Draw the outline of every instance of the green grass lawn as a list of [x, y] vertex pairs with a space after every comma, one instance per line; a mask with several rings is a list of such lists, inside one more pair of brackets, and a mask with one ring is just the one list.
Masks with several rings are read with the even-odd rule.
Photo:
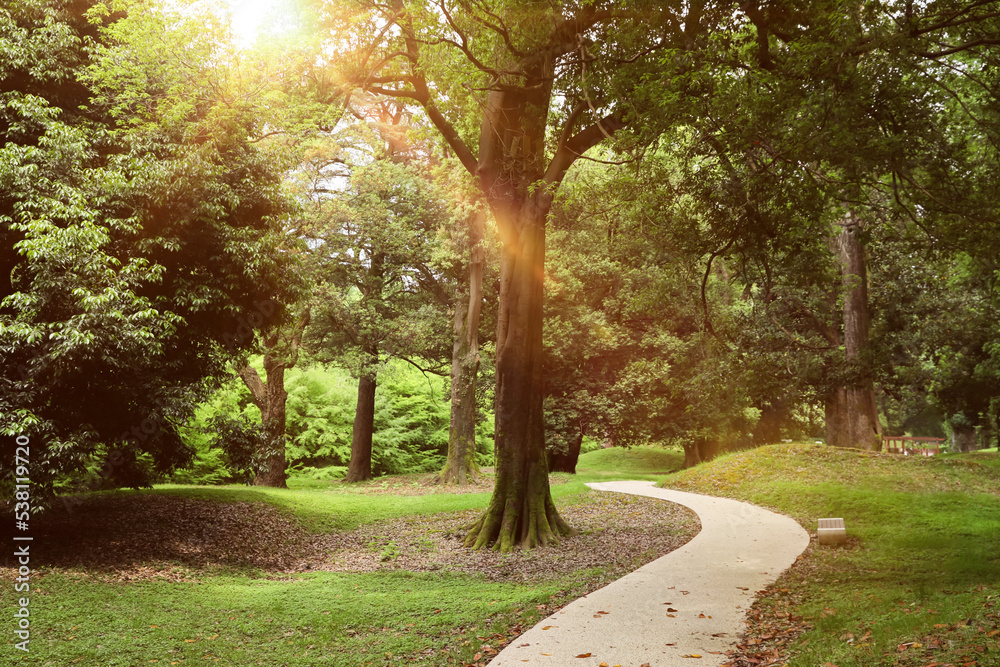
[[32, 610], [37, 625], [32, 637], [30, 655], [19, 659], [17, 664], [126, 666], [151, 664], [296, 665], [335, 665], [460, 664], [473, 662], [498, 632], [505, 632], [514, 624], [535, 622], [541, 616], [534, 608], [560, 591], [558, 582], [529, 587], [485, 582], [469, 576], [391, 572], [361, 574], [317, 573], [265, 578], [250, 574], [203, 577], [199, 582], [168, 582], [108, 583], [69, 572], [46, 573], [33, 593]]
[[[194, 664], [247, 665], [451, 665], [484, 664], [500, 646], [548, 613], [547, 605], [564, 603], [603, 583], [601, 570], [587, 570], [525, 584], [499, 583], [480, 577], [448, 572], [297, 573], [281, 574], [231, 567], [201, 570], [178, 566], [178, 581], [159, 579], [131, 582], [113, 574], [48, 567], [33, 573], [31, 584], [31, 653], [15, 651], [11, 614], [0, 626], [5, 628], [3, 664], [11, 657], [22, 665], [171, 665]], [[369, 481], [369, 494], [342, 482], [292, 479], [287, 490], [240, 486], [209, 487], [162, 485], [141, 495], [168, 495], [220, 503], [259, 502], [275, 506], [312, 533], [332, 533], [383, 520], [480, 508], [488, 503], [490, 492], [405, 495], [406, 486], [423, 484], [426, 476], [400, 476]], [[584, 481], [629, 476], [657, 457], [649, 448], [636, 448], [625, 456], [587, 456], [587, 475], [557, 475], [551, 490], [558, 505], [589, 493]], [[0, 592], [0, 604], [10, 611], [19, 595], [10, 584]], [[128, 502], [134, 491], [100, 493]], [[615, 473], [616, 464], [629, 472]]]
[[[631, 478], [662, 481], [669, 487], [748, 500], [792, 516], [813, 532], [819, 517], [844, 517], [850, 537], [847, 547], [812, 547], [761, 599], [753, 613], [759, 620], [746, 655], [761, 657], [778, 647], [781, 660], [793, 667], [1000, 665], [1000, 458], [995, 453], [919, 458], [875, 454], [811, 445], [781, 445], [728, 455], [696, 468], [671, 474], [683, 460], [680, 451], [645, 447], [593, 451], [581, 457], [577, 475], [556, 475], [552, 489], [558, 505], [587, 494], [584, 482]], [[501, 644], [548, 613], [546, 606], [567, 601], [602, 576], [593, 570], [521, 585], [450, 572], [272, 573], [235, 567], [202, 571], [179, 567], [180, 580], [129, 581], [99, 573], [51, 567], [31, 575], [32, 653], [15, 655], [11, 614], [2, 624], [6, 645], [0, 664], [65, 665], [482, 665]], [[490, 493], [404, 495], [405, 486], [422, 483], [420, 476], [371, 481], [380, 494], [360, 493], [358, 487], [331, 482], [292, 480], [288, 490], [235, 487], [162, 486], [143, 494], [165, 494], [219, 502], [256, 501], [274, 505], [312, 532], [342, 532], [373, 521], [485, 507]], [[9, 584], [0, 595], [0, 605], [13, 610], [17, 595]]]
[[660, 480], [664, 474], [675, 472], [681, 468], [684, 458], [683, 451], [676, 448], [664, 448], [648, 446], [638, 446], [625, 449], [619, 447], [595, 450], [580, 456], [577, 468], [577, 477], [584, 481], [604, 481], [625, 479]]
[[1000, 665], [1000, 458], [994, 453], [932, 457], [906, 457], [808, 445], [782, 445], [729, 455], [666, 479], [665, 486], [750, 501], [790, 515], [814, 533], [819, 517], [843, 517], [850, 540], [846, 547], [815, 547], [775, 585], [773, 595], [764, 598], [762, 613], [779, 626], [811, 626], [791, 646], [790, 666], [813, 667], [824, 665], [871, 667], [882, 665]]

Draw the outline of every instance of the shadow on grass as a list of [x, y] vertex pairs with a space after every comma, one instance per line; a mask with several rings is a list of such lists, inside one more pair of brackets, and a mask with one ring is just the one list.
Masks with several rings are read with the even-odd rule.
[[256, 500], [255, 494], [232, 495], [221, 489], [200, 499], [150, 492], [117, 491], [69, 497], [32, 521], [33, 538], [32, 565], [107, 571], [135, 571], [150, 567], [163, 568], [165, 563], [199, 568], [209, 565], [228, 567], [252, 567], [270, 570], [287, 568], [308, 546], [311, 537], [292, 517], [268, 504], [261, 502], [211, 502], [207, 497], [217, 501]]

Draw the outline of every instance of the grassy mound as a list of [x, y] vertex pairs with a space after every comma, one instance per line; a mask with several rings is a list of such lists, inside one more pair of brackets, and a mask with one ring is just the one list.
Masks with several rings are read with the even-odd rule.
[[684, 460], [683, 452], [678, 449], [646, 446], [637, 446], [628, 448], [616, 447], [592, 451], [580, 456], [577, 467], [578, 477], [586, 477], [587, 481], [598, 481], [604, 479], [657, 479], [657, 476], [679, 470]]
[[783, 664], [805, 667], [824, 665], [871, 667], [879, 665], [1000, 665], [1000, 457], [994, 454], [930, 457], [907, 457], [812, 445], [780, 445], [727, 455], [701, 466], [667, 477], [664, 486], [749, 501], [795, 517], [811, 533], [821, 517], [844, 517], [849, 537], [847, 547], [814, 547], [762, 597], [751, 614], [752, 632], [732, 665]]

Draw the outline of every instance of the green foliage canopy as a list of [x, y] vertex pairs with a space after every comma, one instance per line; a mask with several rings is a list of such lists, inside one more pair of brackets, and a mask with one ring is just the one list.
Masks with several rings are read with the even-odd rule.
[[119, 484], [146, 484], [148, 474], [134, 463], [146, 451], [161, 472], [184, 462], [191, 454], [175, 432], [206, 387], [206, 379], [222, 374], [228, 356], [251, 344], [253, 327], [280, 316], [289, 289], [290, 258], [278, 252], [280, 221], [291, 209], [282, 194], [279, 166], [255, 140], [256, 129], [249, 115], [231, 116], [216, 75], [227, 65], [213, 31], [194, 31], [212, 24], [172, 21], [152, 7], [138, 3], [89, 11], [87, 3], [51, 0], [9, 4], [0, 10], [0, 218], [0, 346], [5, 362], [0, 374], [0, 432], [31, 435], [39, 445], [31, 479], [45, 486], [58, 473], [81, 468], [93, 454], [114, 452], [107, 474]]

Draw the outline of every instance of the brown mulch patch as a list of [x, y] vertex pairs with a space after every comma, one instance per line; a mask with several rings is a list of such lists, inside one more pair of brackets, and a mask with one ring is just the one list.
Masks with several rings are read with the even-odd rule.
[[802, 595], [794, 589], [782, 587], [792, 579], [808, 575], [812, 568], [810, 557], [814, 546], [810, 545], [794, 564], [776, 583], [757, 593], [754, 602], [746, 615], [746, 629], [735, 648], [727, 652], [728, 661], [720, 667], [780, 667], [787, 664], [791, 647], [801, 634], [812, 628], [811, 624], [795, 613], [802, 601]]
[[378, 569], [396, 569], [414, 571], [448, 570], [479, 574], [495, 581], [529, 581], [589, 568], [605, 567], [623, 574], [672, 551], [690, 540], [701, 528], [695, 514], [682, 506], [658, 500], [605, 492], [593, 492], [559, 508], [561, 516], [581, 533], [545, 547], [503, 554], [490, 550], [472, 551], [463, 547], [464, 529], [480, 515], [481, 509], [428, 517], [413, 517], [370, 525], [320, 541], [325, 548], [332, 547], [330, 557], [318, 569], [340, 571], [370, 571]]
[[[606, 567], [617, 577], [690, 541], [700, 528], [696, 516], [686, 508], [663, 501], [620, 494], [594, 492], [560, 502], [560, 513], [580, 534], [547, 547], [509, 554], [462, 548], [463, 528], [478, 518], [481, 509], [380, 522], [349, 531], [317, 535], [307, 531], [289, 514], [263, 503], [221, 503], [160, 494], [101, 495], [88, 497], [70, 511], [52, 511], [33, 520], [32, 566], [83, 570], [103, 579], [122, 581], [153, 579], [194, 580], [202, 570], [223, 567], [253, 567], [276, 575], [315, 570], [362, 572], [381, 570], [474, 572], [495, 581], [528, 581], [587, 568]], [[376, 487], [366, 492], [388, 492]], [[425, 492], [436, 492], [436, 488], [424, 487]]]

